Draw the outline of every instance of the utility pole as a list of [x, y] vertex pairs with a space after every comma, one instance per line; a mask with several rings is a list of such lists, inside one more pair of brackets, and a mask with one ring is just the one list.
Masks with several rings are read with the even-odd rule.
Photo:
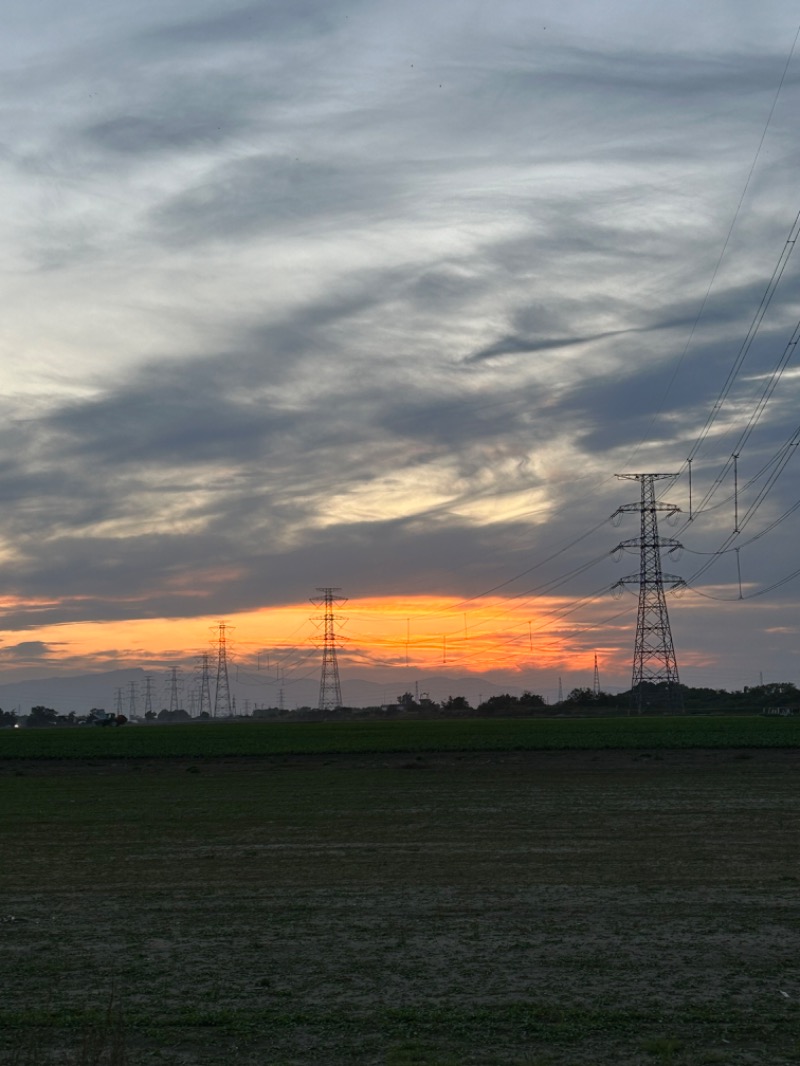
[[617, 549], [638, 549], [640, 558], [639, 573], [620, 579], [614, 587], [639, 585], [637, 627], [632, 672], [631, 698], [638, 712], [647, 704], [654, 701], [665, 704], [669, 710], [683, 710], [678, 672], [665, 597], [665, 586], [675, 589], [686, 585], [680, 577], [662, 573], [661, 548], [674, 550], [683, 546], [675, 539], [659, 537], [657, 519], [659, 512], [668, 516], [680, 513], [680, 507], [655, 500], [655, 481], [675, 477], [672, 473], [617, 474], [620, 479], [638, 481], [641, 487], [640, 502], [621, 506], [615, 514], [638, 513], [640, 517], [640, 536], [619, 543]]
[[334, 595], [341, 590], [337, 587], [317, 587], [317, 592], [321, 593], [320, 597], [311, 598], [311, 602], [316, 606], [323, 608], [323, 656], [318, 706], [319, 711], [333, 709], [342, 705], [342, 698], [336, 651], [336, 643], [335, 622], [337, 617], [334, 613], [334, 608], [347, 602], [347, 600]]
[[230, 627], [222, 620], [218, 624], [218, 648], [216, 684], [213, 716], [217, 717], [220, 713], [230, 717], [233, 713], [227, 663], [227, 631]]

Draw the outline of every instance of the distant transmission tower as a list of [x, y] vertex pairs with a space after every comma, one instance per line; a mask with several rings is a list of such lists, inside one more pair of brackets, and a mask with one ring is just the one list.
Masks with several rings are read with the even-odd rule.
[[201, 716], [205, 713], [210, 717], [213, 709], [211, 700], [210, 687], [209, 653], [203, 653], [201, 657], [201, 672], [199, 690], [199, 704], [198, 715]]
[[174, 665], [171, 669], [170, 682], [169, 711], [173, 712], [178, 710], [180, 706], [178, 669]]
[[222, 620], [218, 625], [218, 640], [217, 673], [213, 716], [223, 715], [232, 716], [233, 712], [228, 672], [227, 651], [227, 631], [230, 627]]
[[597, 655], [595, 652], [594, 659], [593, 690], [593, 693], [596, 698], [600, 693], [600, 683], [598, 663]]
[[129, 684], [129, 712], [128, 716], [130, 720], [136, 717], [136, 703], [137, 699], [136, 690], [136, 684], [134, 680], [131, 680]]
[[146, 675], [145, 680], [145, 708], [144, 712], [146, 717], [153, 712], [152, 697], [152, 675]]
[[656, 702], [674, 710], [682, 710], [682, 697], [665, 596], [665, 585], [673, 589], [685, 585], [684, 579], [661, 572], [661, 548], [672, 550], [682, 547], [677, 540], [659, 537], [657, 519], [659, 511], [668, 516], [681, 512], [678, 506], [655, 500], [655, 481], [666, 478], [675, 478], [674, 474], [617, 474], [620, 479], [638, 481], [642, 487], [640, 503], [623, 505], [615, 514], [640, 513], [640, 536], [620, 542], [619, 549], [638, 549], [640, 556], [640, 572], [617, 581], [615, 588], [630, 584], [639, 586], [637, 628], [633, 660], [631, 693], [634, 704], [640, 713], [647, 703]]
[[334, 607], [346, 603], [346, 599], [339, 598], [334, 595], [341, 589], [335, 587], [318, 587], [317, 590], [322, 596], [310, 599], [312, 603], [323, 608], [323, 656], [318, 706], [320, 710], [333, 709], [342, 705], [342, 698], [336, 650], [335, 620]]

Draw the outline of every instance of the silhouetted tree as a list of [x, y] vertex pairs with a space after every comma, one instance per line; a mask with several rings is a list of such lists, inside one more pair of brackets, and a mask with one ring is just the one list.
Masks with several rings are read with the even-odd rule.
[[546, 706], [545, 700], [541, 695], [525, 690], [519, 700], [519, 706], [532, 709], [542, 708]]
[[31, 708], [27, 723], [29, 726], [38, 727], [50, 726], [55, 725], [57, 717], [56, 710], [40, 705]]
[[471, 709], [469, 702], [464, 696], [459, 695], [457, 696], [449, 696], [446, 701], [442, 704], [442, 709], [450, 711], [466, 711]]
[[157, 715], [158, 720], [164, 722], [174, 722], [189, 721], [191, 717], [185, 709], [176, 709], [171, 711], [163, 708]]
[[491, 696], [478, 707], [478, 712], [484, 714], [495, 714], [512, 713], [517, 714], [521, 711], [531, 711], [546, 707], [544, 699], [539, 695], [526, 690], [520, 698], [507, 693]]
[[596, 697], [594, 692], [591, 688], [585, 687], [580, 688], [575, 688], [571, 690], [563, 701], [565, 704], [578, 705], [586, 705], [595, 702]]

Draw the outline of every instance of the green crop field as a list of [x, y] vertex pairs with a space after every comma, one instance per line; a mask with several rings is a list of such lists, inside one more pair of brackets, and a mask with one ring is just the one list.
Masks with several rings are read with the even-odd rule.
[[[743, 721], [736, 748], [680, 750], [657, 745], [673, 723], [645, 722], [592, 724], [607, 740], [634, 735], [648, 744], [626, 750], [524, 751], [524, 738], [563, 738], [583, 723], [509, 723], [479, 723], [478, 737], [516, 736], [518, 751], [413, 752], [413, 737], [430, 746], [440, 729], [464, 747], [470, 724], [412, 723], [402, 732], [407, 753], [212, 759], [7, 760], [0, 765], [0, 973], [0, 1063], [18, 1066], [64, 1063], [100, 1066], [261, 1066], [373, 1064], [384, 1066], [642, 1066], [661, 1063], [789, 1066], [800, 1061], [800, 751], [790, 747], [744, 747], [741, 740], [786, 744], [790, 722]], [[225, 729], [88, 730], [90, 742], [185, 745], [187, 737], [221, 738]], [[384, 731], [310, 727], [295, 733], [307, 750], [315, 734], [325, 752], [336, 734], [373, 751]], [[291, 728], [231, 731], [252, 755], [253, 737], [289, 740]]]
[[241, 722], [169, 725], [129, 726], [120, 729], [92, 727], [0, 730], [0, 758], [56, 758], [123, 757], [130, 758], [244, 756], [300, 754], [460, 751], [652, 749], [681, 748], [800, 747], [800, 717], [728, 716], [673, 716], [669, 717], [483, 719], [344, 722], [334, 723], [269, 723]]

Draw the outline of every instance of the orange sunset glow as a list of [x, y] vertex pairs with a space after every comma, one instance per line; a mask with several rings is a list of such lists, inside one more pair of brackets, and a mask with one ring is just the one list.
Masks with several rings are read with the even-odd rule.
[[[630, 622], [629, 613], [600, 627], [585, 623], [586, 633], [566, 611], [571, 602], [554, 597], [537, 599], [536, 606], [510, 598], [496, 597], [465, 601], [450, 597], [378, 597], [344, 601], [336, 606], [335, 619], [340, 667], [351, 675], [396, 668], [427, 672], [483, 673], [498, 670], [515, 673], [536, 669], [590, 670], [597, 652], [602, 663], [627, 661]], [[36, 647], [37, 661], [44, 665], [102, 668], [141, 666], [146, 668], [193, 661], [205, 652], [214, 654], [219, 637], [219, 622], [224, 620], [229, 659], [246, 667], [291, 673], [301, 662], [313, 669], [321, 642], [321, 610], [309, 601], [220, 616], [75, 622], [0, 633], [4, 648], [21, 652]], [[614, 640], [613, 647], [597, 647], [602, 634], [602, 641]], [[607, 602], [600, 609], [611, 610]]]

